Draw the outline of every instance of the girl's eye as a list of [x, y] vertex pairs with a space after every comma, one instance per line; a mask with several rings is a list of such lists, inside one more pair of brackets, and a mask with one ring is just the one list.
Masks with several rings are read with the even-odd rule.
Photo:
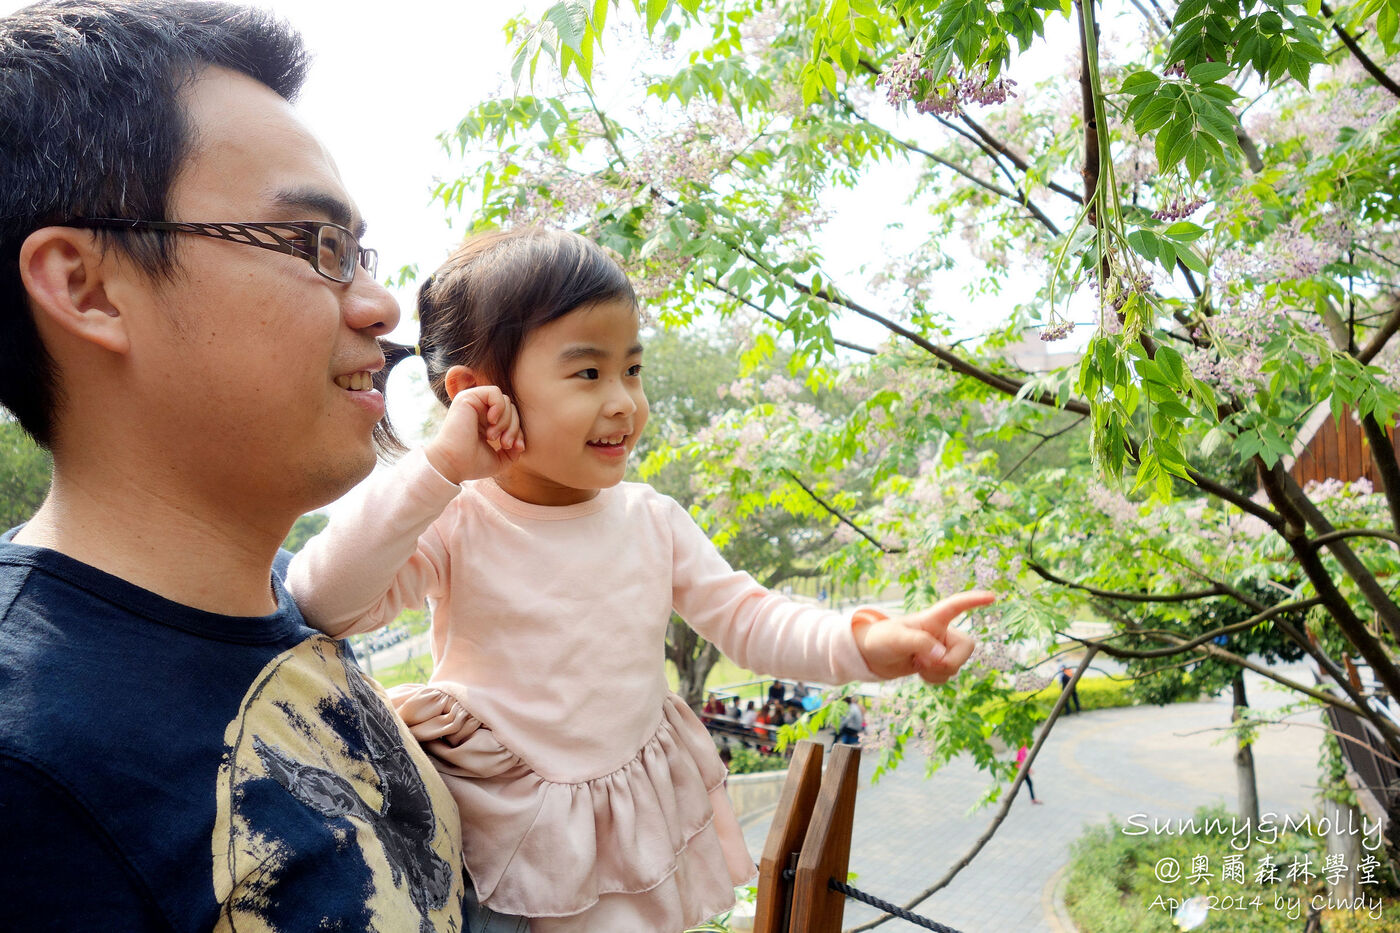
[[599, 377], [599, 370], [596, 368], [590, 368], [579, 371], [575, 374], [587, 380], [597, 380]]
[[629, 377], [636, 377], [640, 376], [643, 368], [642, 364], [638, 363], [628, 368], [626, 375]]

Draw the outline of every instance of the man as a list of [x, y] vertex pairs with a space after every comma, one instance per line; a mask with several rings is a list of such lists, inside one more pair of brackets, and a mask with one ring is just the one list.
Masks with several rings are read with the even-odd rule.
[[[463, 887], [457, 813], [433, 768], [337, 643], [307, 629], [271, 567], [296, 516], [338, 497], [373, 467], [372, 432], [384, 409], [370, 378], [384, 363], [376, 341], [399, 320], [395, 302], [373, 277], [374, 254], [358, 245], [364, 227], [331, 159], [289, 108], [306, 68], [300, 39], [266, 14], [213, 2], [71, 0], [41, 4], [0, 19], [0, 401], [54, 457], [52, 492], [33, 519], [0, 540], [0, 930], [460, 930]], [[347, 92], [342, 119], [370, 122]]]

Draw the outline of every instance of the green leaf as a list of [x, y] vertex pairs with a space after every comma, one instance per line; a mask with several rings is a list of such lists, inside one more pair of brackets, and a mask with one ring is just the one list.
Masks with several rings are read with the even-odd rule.
[[1203, 275], [1208, 274], [1208, 267], [1204, 259], [1193, 249], [1189, 247], [1184, 247], [1177, 252], [1177, 257], [1185, 266], [1193, 271]]
[[648, 34], [653, 32], [657, 24], [665, 14], [670, 4], [670, 0], [646, 0], [646, 29]]
[[1179, 221], [1172, 224], [1163, 231], [1161, 235], [1171, 239], [1183, 242], [1191, 242], [1205, 234], [1205, 229], [1193, 223], [1186, 221]]
[[1207, 84], [1216, 82], [1230, 73], [1231, 69], [1229, 65], [1223, 62], [1203, 62], [1190, 68], [1187, 73], [1190, 80], [1199, 85]]
[[546, 12], [545, 19], [555, 27], [560, 42], [566, 47], [580, 53], [587, 28], [587, 13], [584, 7], [575, 0], [563, 0], [563, 2], [557, 3]]
[[1150, 72], [1144, 71], [1139, 71], [1131, 74], [1125, 78], [1121, 86], [1122, 92], [1135, 96], [1155, 93], [1161, 83], [1160, 77]]
[[1377, 35], [1381, 40], [1387, 52], [1393, 53], [1396, 46], [1397, 28], [1400, 24], [1400, 14], [1395, 3], [1385, 3], [1378, 12], [1376, 17]]
[[1126, 239], [1130, 247], [1137, 253], [1150, 261], [1155, 261], [1158, 256], [1158, 239], [1155, 234], [1148, 230], [1140, 228], [1129, 233]]
[[1179, 352], [1165, 344], [1159, 344], [1154, 359], [1164, 372], [1170, 375], [1172, 384], [1179, 386], [1183, 385], [1185, 370], [1184, 362]]

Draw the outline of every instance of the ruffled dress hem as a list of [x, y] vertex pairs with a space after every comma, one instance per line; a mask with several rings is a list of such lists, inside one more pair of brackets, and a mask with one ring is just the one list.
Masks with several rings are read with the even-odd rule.
[[727, 772], [706, 729], [678, 696], [666, 695], [656, 731], [625, 765], [603, 776], [574, 784], [547, 780], [508, 748], [463, 703], [468, 689], [454, 682], [397, 686], [388, 693], [398, 713], [431, 756], [458, 805], [463, 828], [464, 861], [482, 904], [497, 912], [529, 917], [534, 933], [563, 933], [576, 930], [645, 931], [681, 930], [709, 918], [733, 905], [733, 887], [751, 881], [756, 870], [724, 788]]

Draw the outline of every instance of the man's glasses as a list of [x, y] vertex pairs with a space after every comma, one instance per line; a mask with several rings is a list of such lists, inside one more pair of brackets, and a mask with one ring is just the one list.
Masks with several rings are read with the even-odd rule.
[[263, 222], [222, 222], [212, 223], [153, 221], [109, 218], [82, 218], [68, 221], [62, 225], [83, 229], [132, 230], [153, 230], [195, 234], [268, 249], [305, 259], [319, 274], [333, 281], [344, 283], [352, 282], [358, 266], [374, 277], [377, 266], [377, 251], [360, 247], [357, 238], [343, 226], [327, 221]]

